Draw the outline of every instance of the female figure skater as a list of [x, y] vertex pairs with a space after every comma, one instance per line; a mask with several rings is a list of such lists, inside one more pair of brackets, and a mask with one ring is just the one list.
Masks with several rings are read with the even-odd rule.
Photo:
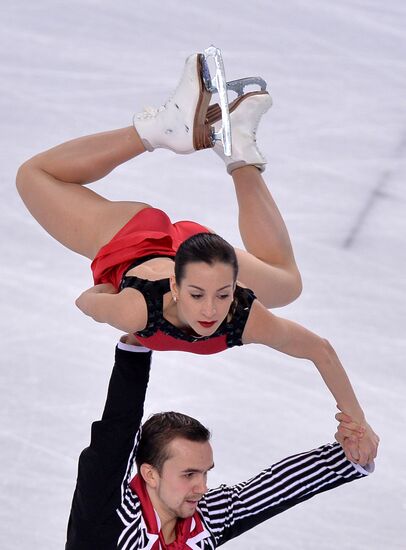
[[195, 222], [172, 223], [164, 212], [141, 202], [110, 202], [84, 186], [103, 177], [120, 164], [148, 150], [164, 147], [181, 154], [190, 153], [199, 148], [212, 147], [211, 132], [220, 124], [218, 106], [209, 107], [210, 95], [203, 86], [199, 53], [187, 59], [182, 77], [176, 91], [162, 108], [145, 111], [134, 118], [134, 126], [76, 139], [35, 156], [20, 167], [17, 177], [17, 188], [29, 211], [51, 235], [67, 247], [91, 259], [95, 285], [77, 299], [77, 306], [87, 315], [134, 335], [134, 341], [153, 349], [186, 351], [209, 354], [218, 352], [235, 345], [261, 343], [293, 356], [312, 360], [336, 400], [338, 408], [360, 426], [354, 430], [361, 439], [347, 451], [351, 460], [366, 464], [376, 456], [378, 439], [368, 424], [341, 363], [329, 343], [301, 326], [273, 315], [268, 309], [288, 304], [301, 293], [301, 281], [285, 224], [261, 176], [266, 161], [256, 146], [256, 131], [261, 117], [272, 105], [268, 92], [250, 92], [230, 104], [233, 151], [231, 158], [224, 156], [219, 142], [214, 145], [214, 151], [222, 157], [234, 182], [239, 208], [239, 227], [246, 250], [236, 250], [219, 236]]

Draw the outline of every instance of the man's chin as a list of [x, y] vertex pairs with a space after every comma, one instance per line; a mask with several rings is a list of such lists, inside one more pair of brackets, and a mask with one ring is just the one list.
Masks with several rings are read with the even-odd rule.
[[187, 519], [193, 516], [195, 511], [189, 511], [187, 512], [183, 510], [182, 511], [181, 510], [177, 516], [178, 519]]
[[180, 517], [184, 519], [191, 517], [195, 513], [198, 503], [199, 502], [185, 502], [185, 505], [183, 506], [179, 516]]

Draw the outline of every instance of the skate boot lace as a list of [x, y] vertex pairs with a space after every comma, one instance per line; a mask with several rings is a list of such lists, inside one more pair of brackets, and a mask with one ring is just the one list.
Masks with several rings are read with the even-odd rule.
[[142, 112], [138, 113], [135, 117], [139, 120], [146, 120], [156, 118], [161, 112], [165, 111], [172, 102], [175, 95], [179, 87], [179, 85], [176, 89], [166, 101], [165, 103], [157, 108], [150, 106], [144, 107]]
[[166, 109], [166, 104], [156, 108], [155, 108], [151, 106], [144, 107], [142, 112], [138, 113], [135, 117], [139, 120], [144, 120], [156, 118], [158, 114]]
[[181, 85], [180, 82], [170, 96], [165, 102], [164, 104], [157, 108], [150, 106], [144, 107], [142, 112], [138, 113], [135, 118], [139, 120], [146, 120], [156, 118], [161, 112], [165, 111], [168, 107], [173, 101]]

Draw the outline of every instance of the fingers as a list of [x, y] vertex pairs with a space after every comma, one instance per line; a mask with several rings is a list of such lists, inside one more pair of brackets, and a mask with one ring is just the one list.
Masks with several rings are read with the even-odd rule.
[[359, 426], [355, 424], [340, 423], [337, 428], [338, 432], [342, 434], [341, 435], [345, 437], [349, 437], [353, 436], [359, 439], [360, 439], [364, 436], [365, 432], [365, 428]]
[[335, 439], [342, 447], [348, 460], [364, 466], [370, 463], [376, 458], [379, 442], [379, 437], [373, 431], [369, 425], [361, 426], [351, 420], [347, 421], [350, 417], [343, 413], [339, 413], [335, 416], [340, 423], [335, 434]]
[[[364, 439], [359, 440], [357, 444], [358, 448], [358, 458], [357, 462], [363, 466], [372, 462], [376, 458], [379, 441], [379, 439], [374, 433], [374, 437], [368, 437]], [[351, 448], [352, 453], [352, 444], [347, 445]], [[346, 440], [344, 440], [344, 445], [346, 445]]]
[[348, 437], [344, 437], [340, 432], [335, 433], [335, 438], [342, 447], [347, 459], [354, 463], [357, 463], [364, 466], [373, 460], [373, 454], [372, 449], [365, 445], [361, 448], [359, 440], [353, 436]]
[[361, 425], [354, 421], [352, 419], [350, 416], [342, 412], [340, 412], [335, 415], [336, 420], [338, 420], [339, 424], [337, 429], [341, 436], [343, 438], [355, 436], [360, 440], [364, 435], [366, 430], [365, 426]]
[[358, 451], [359, 451], [358, 456], [358, 462], [361, 466], [365, 466], [368, 462], [372, 460], [373, 459], [369, 457], [369, 449], [361, 449], [359, 446]]
[[345, 435], [344, 430], [338, 430], [335, 435], [335, 439], [341, 444], [343, 444], [346, 439], [350, 440], [353, 444], [354, 443], [358, 444], [359, 440], [359, 438], [350, 431], [349, 430], [348, 435]]
[[336, 413], [335, 417], [336, 419], [337, 420], [341, 422], [352, 422], [352, 417], [342, 412], [338, 412], [340, 413]]
[[348, 415], [344, 413], [340, 412], [335, 415], [336, 420], [338, 420], [341, 424], [345, 424], [347, 428], [356, 431], [356, 430], [361, 431], [365, 431], [365, 426], [358, 423], [352, 420], [352, 418]]
[[344, 441], [343, 449], [348, 460], [352, 462], [358, 463], [360, 459], [361, 456], [359, 450], [358, 442], [354, 441], [353, 441], [349, 438], [345, 438]]

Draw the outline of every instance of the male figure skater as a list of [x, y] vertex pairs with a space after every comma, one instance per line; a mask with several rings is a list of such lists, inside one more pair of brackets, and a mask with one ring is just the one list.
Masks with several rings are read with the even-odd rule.
[[338, 443], [324, 445], [318, 448], [289, 457], [267, 468], [247, 481], [231, 486], [224, 485], [207, 490], [207, 474], [214, 465], [209, 431], [198, 421], [180, 413], [157, 413], [147, 420], [141, 429], [141, 423], [151, 364], [151, 350], [129, 344], [125, 336], [117, 346], [114, 366], [102, 419], [93, 423], [90, 446], [83, 451], [80, 457], [77, 482], [68, 527], [66, 550], [147, 550], [214, 549], [262, 522], [320, 493], [365, 476], [373, 469], [373, 464], [363, 467], [347, 460], [344, 451]]

